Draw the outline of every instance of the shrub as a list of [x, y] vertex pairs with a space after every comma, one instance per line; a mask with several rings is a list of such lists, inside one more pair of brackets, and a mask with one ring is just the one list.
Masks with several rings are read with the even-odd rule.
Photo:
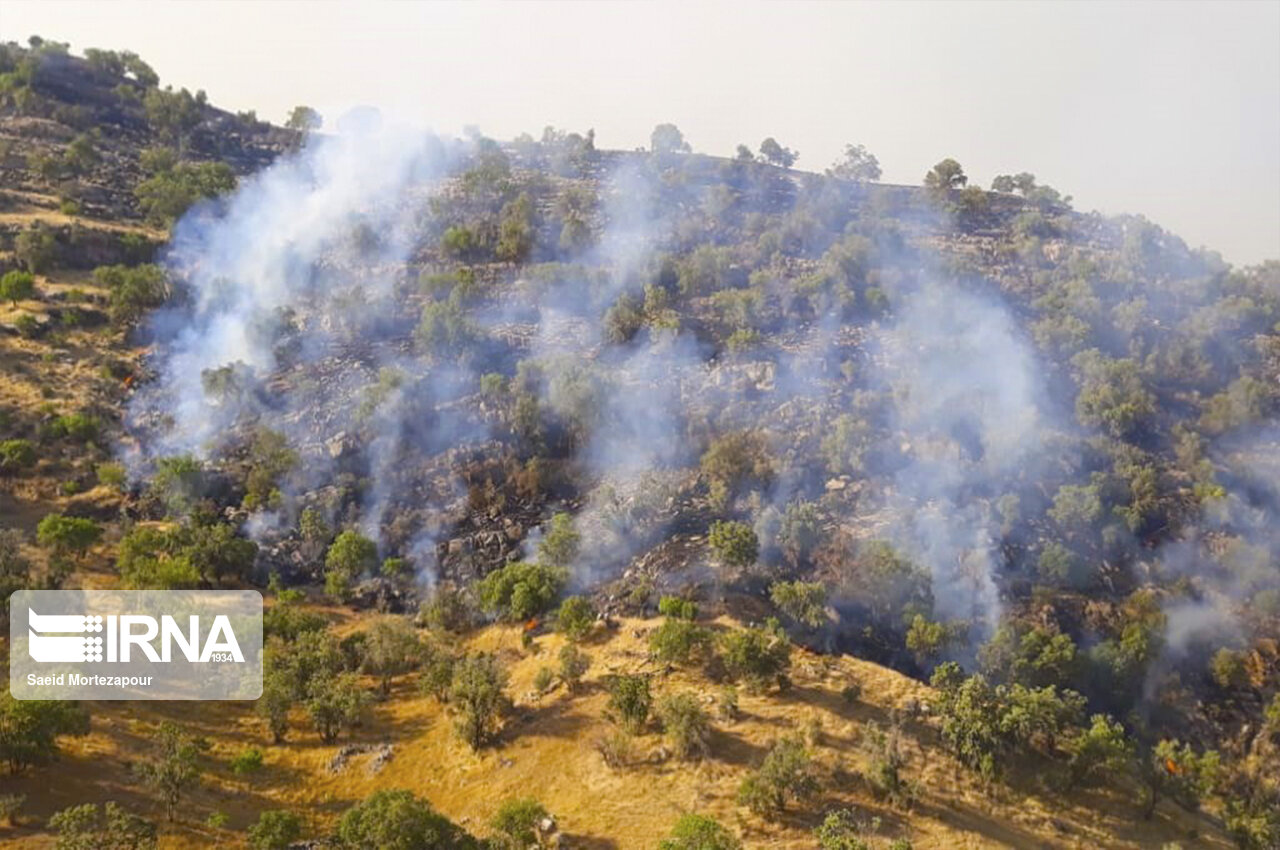
[[28, 469], [35, 465], [37, 459], [37, 455], [34, 445], [31, 441], [23, 439], [10, 439], [0, 441], [0, 470], [5, 472]]
[[60, 850], [79, 850], [83, 848], [109, 848], [113, 850], [153, 850], [156, 846], [156, 825], [129, 812], [113, 802], [108, 802], [100, 809], [96, 804], [88, 803], [63, 809], [49, 818], [48, 827], [58, 835], [56, 847]]
[[416, 632], [404, 619], [397, 619], [378, 621], [368, 632], [359, 652], [361, 671], [378, 677], [380, 694], [385, 698], [389, 694], [391, 678], [412, 671], [422, 663], [423, 647]]
[[0, 277], [0, 300], [9, 300], [15, 308], [18, 302], [31, 298], [35, 291], [34, 278], [31, 273], [18, 270], [11, 270]]
[[163, 268], [152, 264], [144, 264], [132, 267], [121, 265], [98, 267], [93, 274], [94, 282], [110, 290], [110, 314], [112, 322], [119, 326], [128, 326], [138, 321], [148, 310], [162, 305], [169, 296], [170, 286]]
[[231, 192], [236, 186], [236, 176], [229, 166], [220, 162], [179, 162], [168, 169], [152, 175], [137, 185], [134, 190], [140, 208], [148, 222], [158, 226], [169, 226], [198, 201]]
[[542, 694], [549, 691], [555, 679], [555, 673], [548, 667], [542, 667], [538, 671], [534, 678], [533, 683], [534, 689], [537, 693]]
[[90, 519], [66, 516], [59, 514], [49, 514], [42, 519], [37, 528], [37, 540], [40, 545], [50, 550], [55, 556], [61, 557], [71, 554], [80, 557], [103, 536], [101, 527]]
[[495, 732], [505, 698], [503, 691], [508, 679], [493, 655], [476, 655], [463, 658], [453, 665], [452, 680], [449, 691], [450, 703], [455, 713], [455, 726], [459, 735], [473, 750], [477, 750], [489, 740]]
[[818, 789], [818, 783], [813, 774], [810, 757], [802, 740], [797, 737], [787, 737], [776, 742], [759, 768], [741, 783], [738, 794], [738, 801], [755, 814], [768, 818], [774, 818], [784, 811], [789, 799], [803, 800], [813, 795]]
[[826, 621], [826, 590], [821, 582], [806, 582], [798, 580], [789, 582], [775, 582], [770, 589], [771, 600], [786, 615], [796, 621], [811, 628], [817, 628]]
[[717, 521], [710, 526], [709, 543], [719, 559], [727, 565], [735, 567], [746, 567], [756, 562], [759, 550], [758, 540], [754, 530], [745, 523], [733, 521]]
[[780, 685], [785, 685], [786, 675], [790, 662], [790, 643], [777, 621], [771, 618], [763, 628], [752, 628], [732, 631], [724, 635], [721, 640], [722, 661], [729, 676], [736, 681], [744, 681], [752, 691], [763, 691], [772, 679]]
[[570, 596], [562, 602], [556, 617], [556, 628], [571, 641], [576, 642], [580, 641], [588, 635], [595, 621], [595, 612], [590, 602], [585, 598], [578, 596]]
[[677, 596], [664, 596], [659, 600], [658, 611], [666, 617], [691, 621], [696, 619], [698, 610], [695, 602]]
[[371, 696], [353, 673], [344, 673], [336, 675], [321, 675], [309, 679], [305, 685], [306, 697], [304, 705], [322, 741], [329, 744], [335, 741], [341, 731], [356, 728], [362, 724]]
[[246, 747], [236, 754], [232, 759], [229, 766], [232, 772], [237, 775], [246, 775], [260, 771], [263, 765], [263, 755], [260, 749], [253, 747]]
[[152, 789], [165, 805], [167, 819], [172, 822], [183, 795], [190, 787], [198, 782], [203, 771], [200, 761], [201, 754], [208, 749], [208, 742], [184, 731], [176, 724], [165, 720], [160, 726], [154, 739], [154, 758], [139, 765], [138, 772], [145, 785]]
[[742, 843], [723, 826], [712, 818], [692, 813], [688, 813], [680, 817], [673, 829], [670, 836], [660, 841], [658, 846], [658, 850], [740, 850]]
[[16, 826], [21, 809], [27, 799], [25, 794], [2, 794], [0, 798], [0, 821], [11, 827]]
[[689, 620], [669, 617], [650, 634], [649, 643], [650, 650], [658, 660], [664, 663], [685, 665], [690, 663], [710, 644], [710, 634]]
[[563, 646], [559, 654], [559, 671], [561, 677], [570, 691], [576, 691], [580, 684], [582, 678], [590, 667], [590, 657], [572, 644]]
[[510, 799], [503, 803], [490, 822], [490, 826], [497, 835], [492, 843], [494, 847], [509, 850], [525, 850], [532, 846], [541, 846], [541, 823], [550, 817], [546, 808], [532, 798]]
[[609, 708], [617, 713], [624, 728], [633, 733], [637, 733], [643, 730], [647, 722], [652, 705], [649, 680], [646, 676], [625, 674], [614, 677], [610, 684]]
[[300, 838], [302, 831], [302, 820], [296, 813], [282, 810], [268, 810], [261, 813], [257, 821], [248, 828], [249, 845], [253, 850], [285, 850]]
[[698, 700], [692, 693], [665, 696], [658, 704], [656, 713], [675, 755], [682, 759], [705, 757], [709, 754], [710, 734], [710, 723]]
[[7, 764], [11, 774], [18, 774], [30, 766], [48, 763], [58, 755], [57, 738], [64, 736], [83, 736], [89, 732], [89, 715], [74, 702], [58, 701], [16, 700], [7, 690], [0, 698], [0, 759]]
[[476, 847], [475, 842], [459, 827], [435, 811], [427, 801], [418, 798], [408, 790], [381, 790], [346, 811], [340, 821], [337, 832], [342, 846], [351, 850], [421, 850], [425, 848], [454, 848], [469, 850]]
[[558, 567], [565, 567], [571, 564], [576, 557], [580, 548], [581, 536], [574, 528], [572, 515], [562, 512], [554, 515], [551, 520], [550, 527], [538, 548], [539, 562]]
[[377, 544], [352, 529], [338, 535], [328, 550], [325, 561], [325, 585], [326, 593], [338, 599], [344, 600], [349, 596], [351, 583], [362, 574], [374, 571], [377, 567]]
[[735, 687], [730, 686], [720, 689], [716, 700], [717, 710], [720, 717], [727, 720], [736, 720], [740, 713], [738, 692]]
[[567, 579], [567, 573], [563, 569], [530, 562], [513, 562], [490, 573], [477, 585], [479, 599], [483, 609], [510, 621], [519, 622], [538, 616], [548, 610], [555, 600]]

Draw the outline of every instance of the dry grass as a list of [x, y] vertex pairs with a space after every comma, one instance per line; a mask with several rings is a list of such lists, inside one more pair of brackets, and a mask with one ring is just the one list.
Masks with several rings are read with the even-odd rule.
[[[237, 846], [247, 825], [264, 809], [287, 808], [304, 813], [312, 835], [327, 831], [346, 807], [380, 788], [408, 788], [478, 833], [505, 798], [534, 795], [554, 813], [575, 847], [651, 848], [684, 811], [709, 814], [740, 833], [748, 847], [811, 848], [811, 830], [829, 808], [853, 805], [882, 818], [884, 835], [906, 835], [917, 848], [1028, 848], [1158, 847], [1201, 830], [1200, 847], [1228, 847], [1201, 818], [1136, 822], [1134, 803], [1103, 794], [1064, 803], [1058, 796], [1039, 794], [1033, 777], [989, 788], [940, 751], [928, 723], [906, 723], [903, 732], [908, 776], [920, 784], [921, 794], [913, 809], [896, 811], [877, 802], [856, 774], [868, 766], [864, 737], [871, 724], [887, 725], [892, 712], [913, 699], [928, 700], [928, 687], [860, 659], [796, 653], [793, 690], [785, 694], [741, 695], [741, 716], [734, 721], [715, 719], [711, 758], [699, 763], [666, 759], [656, 728], [636, 738], [634, 765], [618, 771], [606, 767], [594, 744], [608, 730], [604, 680], [611, 672], [650, 672], [657, 692], [692, 690], [710, 703], [717, 689], [697, 673], [660, 670], [648, 661], [644, 634], [657, 621], [623, 621], [618, 631], [585, 647], [593, 662], [584, 687], [572, 696], [560, 688], [535, 696], [532, 681], [541, 666], [554, 666], [562, 638], [542, 635], [531, 653], [520, 649], [518, 629], [492, 626], [470, 638], [469, 649], [498, 652], [510, 672], [514, 708], [495, 747], [474, 754], [455, 738], [450, 720], [432, 700], [417, 695], [413, 677], [403, 677], [353, 743], [395, 744], [394, 758], [377, 773], [368, 769], [372, 755], [358, 755], [336, 774], [327, 766], [340, 745], [322, 745], [300, 715], [286, 745], [272, 746], [250, 706], [242, 703], [102, 703], [94, 705], [93, 735], [68, 743], [62, 763], [21, 778], [0, 780], [0, 793], [26, 793], [29, 823], [0, 840], [0, 846], [51, 846], [37, 826], [56, 810], [73, 803], [116, 799], [159, 820], [161, 811], [132, 780], [128, 765], [146, 754], [148, 731], [170, 718], [210, 738], [214, 768], [202, 787], [182, 807], [182, 823], [165, 826], [164, 846]], [[794, 732], [809, 734], [824, 781], [821, 799], [793, 810], [775, 825], [748, 816], [733, 802], [737, 786], [777, 736]], [[232, 777], [225, 764], [248, 744], [266, 752], [266, 769], [252, 780]], [[330, 608], [340, 633], [367, 626], [369, 618]], [[862, 699], [846, 705], [840, 691], [851, 678], [862, 683]], [[208, 829], [202, 822], [215, 810], [231, 817], [223, 830]]]

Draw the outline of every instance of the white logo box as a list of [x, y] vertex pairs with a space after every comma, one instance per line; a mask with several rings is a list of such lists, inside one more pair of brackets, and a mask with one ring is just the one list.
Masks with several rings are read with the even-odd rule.
[[257, 591], [186, 590], [164, 591], [69, 590], [20, 590], [10, 595], [10, 691], [16, 699], [43, 700], [257, 700], [262, 691], [262, 597]]

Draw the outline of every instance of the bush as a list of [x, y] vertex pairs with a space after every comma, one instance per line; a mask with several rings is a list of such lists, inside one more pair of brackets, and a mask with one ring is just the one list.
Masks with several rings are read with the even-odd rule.
[[14, 243], [15, 257], [32, 273], [37, 274], [45, 272], [52, 267], [58, 256], [58, 245], [53, 232], [41, 224], [18, 233]]
[[710, 723], [698, 700], [693, 694], [685, 693], [676, 695], [668, 695], [658, 702], [656, 713], [674, 753], [678, 758], [687, 759], [706, 757], [709, 753], [710, 739]]
[[128, 326], [138, 321], [147, 311], [163, 304], [169, 296], [170, 286], [163, 268], [152, 263], [131, 267], [120, 265], [98, 267], [93, 274], [94, 282], [110, 290], [110, 314], [112, 322], [119, 326]]
[[542, 667], [538, 671], [534, 678], [533, 683], [534, 690], [539, 694], [545, 693], [550, 689], [554, 682], [555, 676], [554, 672], [548, 667]]
[[771, 600], [786, 615], [796, 621], [811, 628], [816, 628], [826, 622], [826, 590], [821, 582], [806, 582], [798, 580], [789, 582], [775, 582], [770, 589]]
[[470, 850], [477, 845], [462, 829], [435, 811], [427, 801], [417, 798], [412, 792], [405, 790], [381, 790], [346, 811], [340, 821], [337, 832], [342, 847], [352, 850], [422, 850], [426, 848], [456, 848], [460, 850]]
[[351, 583], [361, 575], [376, 570], [378, 564], [376, 544], [356, 531], [348, 530], [338, 535], [327, 552], [325, 562], [325, 589], [327, 594], [341, 600], [349, 598]]
[[650, 650], [658, 660], [664, 663], [684, 665], [691, 663], [710, 643], [710, 634], [689, 620], [669, 617], [651, 633], [649, 640]]
[[48, 549], [57, 557], [63, 557], [67, 555], [83, 556], [88, 549], [102, 537], [102, 528], [90, 519], [66, 516], [59, 514], [49, 514], [42, 519], [37, 528], [37, 540], [40, 545]]
[[18, 302], [32, 297], [35, 291], [34, 278], [31, 273], [15, 270], [11, 270], [0, 277], [0, 300], [9, 300], [15, 308]]
[[559, 654], [559, 672], [567, 687], [571, 692], [577, 690], [583, 677], [590, 666], [590, 657], [572, 644], [563, 646]]
[[455, 713], [455, 726], [460, 737], [474, 750], [479, 750], [495, 733], [501, 710], [506, 700], [504, 693], [507, 677], [493, 655], [475, 655], [461, 659], [454, 664], [449, 692], [450, 703]]
[[574, 529], [572, 515], [562, 512], [554, 515], [551, 520], [550, 527], [538, 547], [539, 561], [552, 566], [563, 567], [569, 566], [577, 556], [580, 547], [581, 535]]
[[610, 683], [609, 709], [616, 712], [625, 729], [633, 734], [643, 731], [648, 719], [652, 704], [649, 680], [647, 676], [623, 674], [615, 677]]
[[0, 760], [7, 764], [11, 774], [21, 773], [29, 767], [47, 763], [57, 756], [57, 738], [64, 736], [83, 736], [89, 733], [89, 715], [74, 702], [58, 701], [16, 700], [7, 690], [0, 698]]
[[805, 800], [818, 790], [818, 784], [813, 772], [809, 755], [802, 740], [797, 737], [787, 737], [776, 742], [759, 768], [741, 783], [737, 800], [755, 814], [771, 819], [776, 817], [784, 811], [788, 800]]
[[733, 567], [746, 567], [754, 564], [758, 556], [759, 548], [758, 539], [753, 529], [745, 523], [733, 521], [716, 521], [710, 527], [709, 542], [713, 551], [722, 562]]
[[195, 203], [206, 198], [213, 198], [232, 191], [236, 186], [236, 177], [230, 167], [220, 162], [204, 162], [200, 163], [180, 162], [167, 171], [155, 174], [138, 184], [135, 189], [140, 208], [149, 223], [159, 226], [169, 226], [179, 218]]
[[255, 773], [261, 770], [263, 763], [263, 753], [257, 747], [246, 747], [236, 754], [232, 759], [229, 765], [232, 773], [239, 776]]
[[261, 813], [257, 821], [248, 828], [249, 845], [254, 850], [285, 850], [300, 838], [302, 831], [302, 822], [300, 817], [292, 812], [280, 810], [269, 810]]
[[132, 814], [113, 802], [108, 802], [100, 809], [96, 804], [88, 803], [63, 809], [52, 816], [48, 823], [49, 828], [58, 834], [56, 850], [80, 850], [84, 848], [108, 848], [114, 850], [153, 850], [156, 846], [156, 826], [142, 817]]
[[477, 590], [481, 605], [484, 610], [510, 621], [519, 622], [541, 615], [551, 607], [567, 580], [567, 572], [563, 569], [530, 562], [513, 562], [490, 573], [478, 583]]
[[26, 801], [26, 794], [2, 794], [0, 798], [0, 821], [10, 827], [16, 826], [21, 809]]
[[37, 455], [34, 445], [31, 441], [23, 439], [10, 439], [0, 441], [0, 471], [8, 472], [28, 469], [35, 465], [37, 459]]
[[790, 662], [790, 643], [777, 621], [771, 618], [763, 628], [752, 628], [730, 632], [724, 635], [721, 640], [722, 659], [727, 673], [733, 680], [745, 682], [752, 691], [763, 691], [772, 679], [782, 687], [786, 682], [786, 675]]
[[496, 835], [492, 843], [495, 848], [506, 848], [506, 850], [525, 850], [532, 846], [542, 846], [541, 822], [551, 817], [546, 808], [532, 798], [510, 799], [503, 803], [490, 822], [490, 826]]
[[663, 596], [659, 602], [658, 609], [660, 614], [670, 618], [692, 621], [696, 619], [698, 610], [695, 602], [677, 596]]
[[712, 818], [691, 813], [681, 816], [674, 827], [670, 836], [659, 842], [658, 850], [741, 850], [742, 843], [724, 827]]
[[309, 679], [305, 685], [306, 697], [304, 705], [323, 743], [331, 743], [337, 739], [342, 730], [350, 731], [363, 723], [368, 705], [372, 697], [353, 673], [344, 673], [336, 675], [321, 675]]
[[580, 641], [588, 635], [595, 621], [595, 612], [590, 602], [585, 598], [578, 596], [570, 596], [562, 602], [556, 617], [556, 628], [571, 641], [576, 642]]

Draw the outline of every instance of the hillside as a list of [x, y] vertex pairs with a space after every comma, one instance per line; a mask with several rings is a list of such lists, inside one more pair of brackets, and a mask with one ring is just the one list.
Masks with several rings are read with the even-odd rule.
[[[785, 149], [725, 158], [692, 153], [674, 126], [656, 127], [650, 152], [598, 151], [592, 134], [554, 130], [508, 141], [430, 137], [360, 109], [329, 126], [300, 106], [286, 130], [162, 87], [140, 58], [39, 42], [0, 55], [0, 269], [14, 296], [0, 302], [0, 573], [16, 587], [256, 587], [269, 599], [267, 693], [259, 704], [99, 703], [17, 764], [0, 791], [25, 797], [0, 846], [53, 846], [58, 810], [114, 800], [157, 826], [162, 846], [240, 846], [263, 811], [296, 812], [300, 838], [368, 847], [338, 833], [343, 814], [380, 789], [408, 789], [464, 831], [485, 839], [503, 802], [533, 796], [555, 819], [560, 847], [654, 847], [686, 812], [712, 817], [747, 847], [813, 847], [826, 819], [874, 847], [1280, 847], [1280, 642], [1280, 263], [1238, 270], [1139, 217], [1086, 214], [1026, 172], [998, 177], [986, 192], [945, 159], [916, 187], [880, 185], [874, 157], [857, 148], [823, 176], [790, 169]], [[208, 740], [173, 818], [135, 768], [151, 763], [162, 722]], [[739, 793], [778, 740], [805, 751], [781, 812]], [[457, 670], [494, 671], [493, 731], [470, 748], [454, 730], [467, 681]], [[689, 691], [702, 712], [694, 759], [673, 749], [676, 709], [661, 698]], [[617, 703], [628, 684], [652, 690], [652, 716], [628, 732]], [[562, 649], [571, 638], [592, 660], [577, 690], [558, 673]], [[28, 721], [7, 694], [0, 742], [15, 751]], [[86, 520], [82, 537], [56, 534], [48, 516]], [[246, 747], [261, 751], [260, 769], [231, 770]]]

